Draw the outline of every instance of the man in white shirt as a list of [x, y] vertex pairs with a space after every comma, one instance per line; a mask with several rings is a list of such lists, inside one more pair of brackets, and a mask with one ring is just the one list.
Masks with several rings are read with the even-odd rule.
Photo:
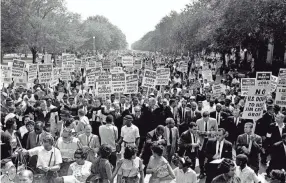
[[108, 115], [106, 118], [106, 125], [103, 125], [99, 127], [99, 135], [101, 140], [101, 144], [109, 144], [112, 148], [112, 153], [110, 157], [109, 158], [110, 163], [115, 167], [116, 165], [116, 142], [118, 138], [118, 130], [116, 126], [112, 125], [113, 121], [113, 117], [112, 115]]
[[254, 171], [254, 170], [247, 166], [248, 158], [247, 156], [243, 154], [240, 154], [236, 156], [236, 161], [237, 167], [236, 172], [237, 176], [241, 179], [241, 183], [258, 183], [260, 182], [258, 178], [258, 177]]
[[123, 124], [125, 124], [121, 129], [121, 134], [120, 138], [118, 142], [118, 145], [122, 145], [123, 143], [123, 147], [126, 147], [128, 145], [136, 145], [138, 148], [139, 144], [140, 136], [138, 127], [132, 124], [133, 118], [131, 115], [127, 114], [127, 115], [123, 117]]

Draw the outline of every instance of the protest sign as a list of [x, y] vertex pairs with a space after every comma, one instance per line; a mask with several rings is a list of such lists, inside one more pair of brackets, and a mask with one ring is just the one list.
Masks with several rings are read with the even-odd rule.
[[133, 67], [133, 56], [123, 56], [122, 59], [122, 65], [126, 67]]
[[156, 85], [168, 85], [169, 83], [170, 73], [170, 69], [168, 68], [157, 68], [156, 73]]
[[115, 67], [109, 70], [111, 71], [109, 72], [114, 73], [118, 73], [123, 72], [122, 67]]
[[64, 81], [68, 81], [71, 80], [71, 76], [70, 72], [61, 71], [61, 78], [60, 79]]
[[63, 66], [63, 71], [66, 72], [74, 72], [75, 68], [75, 61], [67, 61]]
[[126, 75], [126, 79], [125, 92], [123, 93], [127, 94], [131, 94], [138, 93], [138, 76], [135, 74], [131, 74], [133, 75]]
[[286, 68], [280, 68], [278, 76], [278, 81], [277, 86], [286, 86]]
[[271, 75], [271, 92], [275, 92], [277, 85], [278, 81], [278, 77], [277, 77], [273, 75]]
[[134, 68], [137, 69], [141, 69], [142, 67], [142, 60], [138, 58], [135, 58], [134, 63]]
[[59, 83], [59, 79], [61, 75], [61, 71], [62, 69], [58, 67], [54, 67], [56, 68], [53, 68], [52, 77], [52, 81], [51, 79], [50, 85], [51, 87], [55, 86]]
[[75, 68], [78, 69], [82, 68], [82, 60], [78, 59], [76, 59], [75, 62]]
[[202, 74], [203, 80], [207, 80], [209, 82], [213, 82], [212, 75], [212, 71], [208, 69], [209, 70], [202, 70]]
[[111, 67], [111, 60], [107, 59], [103, 61], [102, 64], [102, 68], [105, 69], [110, 69]]
[[286, 107], [286, 86], [278, 86], [276, 92], [275, 104], [281, 107]]
[[125, 73], [112, 73], [112, 92], [115, 93], [123, 93], [125, 88]]
[[142, 86], [142, 95], [146, 97], [148, 96], [148, 87], [146, 87]]
[[222, 92], [223, 92], [221, 84], [213, 84], [212, 87], [212, 92], [213, 92], [212, 96], [215, 98], [219, 98]]
[[267, 88], [267, 93], [270, 92], [271, 88], [271, 78], [272, 72], [256, 72], [256, 81], [255, 85], [259, 87], [260, 87], [260, 86], [265, 88], [266, 90]]
[[145, 70], [143, 79], [142, 83], [142, 87], [143, 86], [150, 88], [154, 88], [155, 87], [156, 77], [156, 71], [149, 70]]
[[86, 71], [86, 80], [87, 86], [95, 86], [95, 76], [96, 68], [94, 67], [92, 68], [87, 68]]
[[52, 63], [51, 57], [53, 56], [50, 54], [45, 54], [44, 57], [44, 63]]
[[96, 82], [96, 92], [98, 95], [105, 94], [111, 94], [112, 92], [112, 84], [111, 86], [112, 75], [107, 73], [101, 73], [103, 74], [99, 75], [98, 80]]
[[146, 60], [145, 63], [145, 69], [148, 69], [153, 70], [152, 63], [152, 61], [150, 60]]
[[16, 59], [14, 59], [12, 65], [12, 78], [21, 78], [23, 74], [25, 66], [25, 61]]
[[11, 66], [1, 65], [1, 82], [5, 83], [9, 83], [9, 85], [12, 81], [12, 68], [10, 67]]
[[255, 86], [255, 83], [256, 79], [254, 78], [242, 78], [241, 81], [241, 96], [248, 96], [249, 87], [250, 88]]
[[103, 66], [102, 61], [96, 61], [95, 63], [95, 67], [98, 68], [103, 68]]
[[18, 87], [22, 86], [24, 88], [28, 88], [27, 75], [28, 74], [24, 72], [21, 78], [15, 78], [14, 81], [16, 87]]
[[52, 72], [53, 68], [52, 64], [40, 64], [42, 65], [38, 65], [39, 79], [39, 83], [49, 83], [51, 81], [52, 77]]
[[177, 70], [183, 73], [187, 73], [188, 69], [188, 63], [185, 61], [180, 61], [178, 66]]
[[29, 83], [33, 83], [36, 78], [37, 80], [37, 75], [38, 65], [36, 64], [29, 64], [28, 67], [28, 81]]
[[248, 92], [248, 96], [246, 97], [246, 101], [243, 113], [242, 118], [256, 120], [262, 117], [265, 103], [266, 100], [267, 90], [264, 86], [257, 86], [257, 85], [255, 86], [250, 88]]

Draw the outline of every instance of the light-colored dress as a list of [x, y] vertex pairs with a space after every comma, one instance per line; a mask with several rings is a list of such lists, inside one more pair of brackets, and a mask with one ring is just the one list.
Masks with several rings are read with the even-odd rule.
[[[123, 162], [120, 168], [119, 167], [118, 175], [121, 175], [123, 177], [129, 177], [124, 181], [127, 182], [137, 183], [139, 182], [139, 178], [138, 176], [141, 168], [142, 171], [144, 167], [140, 167], [140, 162], [141, 160], [142, 161], [139, 157], [135, 157], [137, 158], [131, 160], [123, 159]], [[141, 166], [142, 166], [142, 162], [141, 162]]]
[[160, 182], [160, 178], [166, 177], [170, 175], [168, 169], [168, 161], [163, 157], [162, 157], [157, 161], [155, 161], [153, 156], [151, 156], [148, 166], [153, 169], [155, 168], [157, 173], [152, 174], [151, 179], [150, 177], [149, 183], [170, 183], [174, 180], [161, 180]]
[[88, 178], [91, 173], [91, 169], [92, 163], [88, 161], [85, 161], [83, 165], [80, 165], [75, 162], [70, 165], [70, 168], [72, 171], [73, 172], [72, 175], [64, 176], [63, 175], [64, 183], [81, 183], [85, 183], [87, 178]]

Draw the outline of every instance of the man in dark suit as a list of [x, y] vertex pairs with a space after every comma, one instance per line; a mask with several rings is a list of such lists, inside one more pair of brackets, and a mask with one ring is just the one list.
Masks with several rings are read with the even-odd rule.
[[219, 127], [223, 128], [223, 124], [225, 119], [227, 118], [227, 113], [222, 111], [222, 106], [219, 102], [217, 105], [216, 103], [216, 110], [212, 112], [210, 112], [210, 116], [211, 118], [215, 118], [217, 121], [218, 127]]
[[195, 122], [202, 117], [202, 116], [201, 112], [199, 112], [195, 109], [197, 109], [197, 104], [195, 102], [191, 102], [190, 106], [191, 110], [190, 111], [190, 115], [189, 115], [190, 117], [189, 122]]
[[191, 159], [192, 163], [191, 167], [194, 171], [196, 163], [196, 159], [198, 156], [199, 142], [198, 133], [197, 135], [198, 128], [196, 123], [192, 122], [189, 125], [189, 130], [186, 131], [181, 134], [179, 141], [179, 148], [178, 155], [182, 157], [183, 155], [187, 156]]
[[[260, 119], [258, 119], [256, 123], [255, 134], [261, 136], [262, 140], [262, 147], [265, 149], [267, 149], [267, 142], [266, 138], [267, 132], [270, 127], [271, 124], [275, 122], [274, 112], [273, 107], [273, 105], [268, 105], [267, 108], [267, 110]], [[266, 164], [267, 155], [268, 155], [267, 151], [261, 153], [261, 162], [264, 164]]]
[[253, 134], [253, 123], [252, 123], [249, 122], [244, 125], [244, 131], [245, 133], [238, 136], [236, 146], [236, 154], [244, 154], [248, 156], [249, 162], [248, 161], [249, 167], [250, 167], [257, 173], [258, 173], [259, 167], [260, 158], [260, 154], [262, 147], [262, 139], [259, 135]]
[[142, 115], [143, 121], [147, 122], [145, 124], [146, 126], [145, 127], [147, 131], [148, 132], [156, 128], [158, 125], [156, 126], [155, 122], [154, 124], [154, 113], [157, 107], [155, 104], [156, 104], [156, 100], [155, 98], [151, 98], [150, 97], [149, 102], [147, 107], [144, 103], [142, 106]]
[[191, 122], [191, 112], [189, 108], [187, 106], [187, 101], [183, 99], [181, 102], [182, 104], [178, 109], [178, 118], [177, 122], [179, 129], [180, 134], [188, 129], [188, 123]]
[[286, 133], [286, 125], [284, 123], [285, 116], [283, 114], [279, 113], [278, 113], [275, 118], [276, 123], [272, 123], [268, 129], [267, 135], [265, 136], [267, 137], [266, 140], [267, 146], [271, 148], [271, 146], [278, 142], [282, 140], [282, 134]]
[[225, 139], [226, 133], [225, 129], [221, 128], [219, 128], [216, 137], [216, 139], [209, 139], [206, 145], [205, 152], [207, 159], [207, 164], [206, 168], [207, 174], [206, 183], [210, 183], [213, 178], [218, 175], [217, 174], [216, 170], [217, 168], [217, 164], [213, 164], [211, 163], [213, 160], [225, 158], [230, 159], [232, 159], [232, 143], [231, 143]]
[[165, 125], [165, 122], [167, 118], [172, 118], [173, 115], [170, 109], [167, 105], [168, 103], [167, 99], [163, 99], [162, 106], [160, 103], [159, 108], [155, 109], [154, 114], [154, 124], [155, 122], [156, 126], [161, 125]]
[[286, 167], [286, 133], [283, 133], [282, 137], [282, 141], [280, 141], [274, 144], [271, 149], [271, 160], [268, 168], [267, 171], [268, 175], [271, 171], [271, 170], [276, 169], [280, 170], [284, 169], [285, 171]]
[[[248, 121], [247, 119], [243, 119], [240, 117], [241, 111], [238, 109], [234, 109], [233, 114], [233, 116], [229, 116], [221, 125], [221, 127], [225, 129], [228, 133], [228, 136], [225, 138], [229, 141], [234, 144], [235, 144], [238, 136], [244, 133], [244, 124]], [[250, 120], [249, 121], [250, 123]]]

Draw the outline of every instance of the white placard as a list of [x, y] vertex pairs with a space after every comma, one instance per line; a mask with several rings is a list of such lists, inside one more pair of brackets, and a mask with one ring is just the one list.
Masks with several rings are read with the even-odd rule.
[[126, 81], [125, 92], [123, 93], [127, 94], [131, 94], [138, 93], [138, 75], [134, 74], [130, 75], [126, 75]]
[[155, 87], [156, 77], [156, 71], [149, 70], [145, 70], [142, 83], [142, 86], [150, 88], [154, 88]]
[[255, 84], [256, 78], [242, 78], [241, 81], [241, 96], [248, 96], [249, 87], [250, 88], [255, 86]]
[[112, 92], [115, 93], [123, 93], [125, 89], [125, 73], [112, 73]]

